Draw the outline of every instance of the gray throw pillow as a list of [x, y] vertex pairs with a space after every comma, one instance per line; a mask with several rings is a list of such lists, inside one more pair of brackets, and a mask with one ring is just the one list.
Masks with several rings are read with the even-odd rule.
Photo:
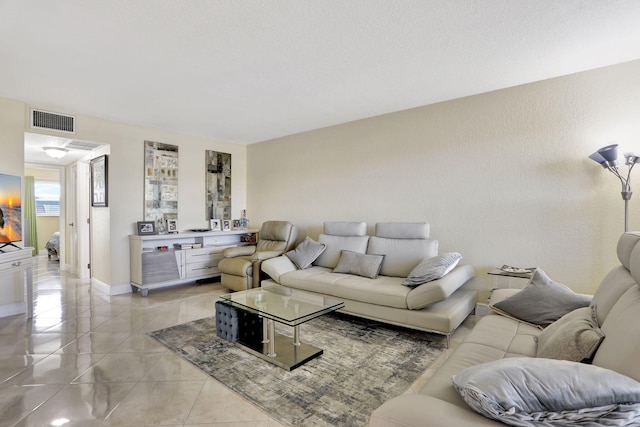
[[579, 362], [584, 361], [589, 361], [602, 341], [604, 336], [597, 324], [597, 319], [594, 306], [577, 309], [565, 315], [544, 329], [537, 338], [538, 343], [536, 357], [541, 358], [559, 359]]
[[337, 264], [333, 271], [335, 273], [344, 273], [357, 275], [374, 279], [378, 277], [384, 256], [385, 255], [366, 254], [342, 250]]
[[576, 294], [566, 286], [555, 282], [549, 278], [543, 270], [537, 269], [527, 285], [520, 291], [514, 295], [488, 307], [499, 314], [519, 320], [541, 328], [549, 325], [568, 313], [578, 308], [589, 306], [591, 300], [590, 296]]
[[307, 269], [320, 255], [326, 249], [326, 245], [322, 243], [319, 243], [308, 237], [306, 237], [304, 241], [299, 244], [295, 249], [285, 253], [284, 255], [288, 257], [299, 269]]
[[456, 252], [451, 252], [438, 256], [425, 259], [418, 264], [409, 274], [407, 278], [402, 284], [409, 287], [413, 288], [425, 283], [442, 278], [452, 270], [459, 262], [462, 257], [462, 255]]
[[598, 366], [560, 360], [531, 358], [507, 358], [467, 368], [452, 378], [455, 389], [473, 410], [489, 418], [514, 426], [555, 426], [564, 425], [599, 426], [623, 426], [640, 425], [640, 383], [629, 377]]

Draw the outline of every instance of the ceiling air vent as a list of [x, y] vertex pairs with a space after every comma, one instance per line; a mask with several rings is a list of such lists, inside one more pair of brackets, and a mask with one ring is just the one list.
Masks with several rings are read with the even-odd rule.
[[31, 127], [34, 128], [50, 130], [75, 134], [75, 117], [41, 110], [31, 109]]
[[98, 148], [102, 146], [102, 145], [103, 144], [90, 142], [73, 140], [69, 140], [65, 145], [64, 143], [64, 148], [71, 149], [90, 151], [91, 151]]

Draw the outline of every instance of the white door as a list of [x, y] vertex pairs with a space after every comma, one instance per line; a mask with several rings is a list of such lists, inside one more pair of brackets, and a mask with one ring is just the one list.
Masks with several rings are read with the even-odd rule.
[[70, 236], [69, 248], [70, 252], [68, 260], [72, 273], [82, 279], [90, 278], [89, 260], [90, 256], [89, 233], [89, 225], [88, 221], [89, 215], [89, 165], [84, 162], [76, 162], [71, 168], [69, 188], [67, 202], [68, 211], [67, 220], [67, 236]]

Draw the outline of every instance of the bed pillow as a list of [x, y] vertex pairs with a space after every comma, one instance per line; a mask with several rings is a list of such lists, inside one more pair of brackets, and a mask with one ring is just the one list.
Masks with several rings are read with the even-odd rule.
[[511, 297], [489, 306], [489, 308], [499, 314], [519, 320], [541, 328], [546, 327], [568, 313], [578, 308], [589, 306], [591, 300], [590, 296], [576, 294], [566, 286], [555, 282], [549, 278], [543, 270], [538, 268], [532, 276], [528, 284], [520, 291]]
[[529, 358], [507, 358], [467, 368], [452, 378], [455, 389], [473, 410], [489, 418], [514, 426], [589, 425], [625, 426], [640, 425], [640, 382], [611, 370], [592, 365], [560, 360]]
[[587, 362], [591, 359], [604, 337], [597, 323], [594, 306], [577, 309], [565, 315], [542, 331], [536, 338], [538, 343], [536, 357], [567, 360], [579, 362]]
[[286, 256], [300, 269], [307, 269], [320, 255], [326, 249], [326, 245], [315, 241], [309, 237], [307, 237], [293, 250], [289, 251], [284, 254]]
[[333, 271], [335, 273], [344, 273], [357, 275], [374, 279], [378, 277], [382, 263], [384, 259], [384, 255], [366, 254], [342, 250], [337, 264]]
[[409, 274], [407, 278], [402, 284], [409, 287], [413, 288], [425, 283], [442, 278], [454, 268], [456, 267], [462, 257], [462, 255], [456, 252], [451, 252], [438, 256], [425, 259], [418, 264]]

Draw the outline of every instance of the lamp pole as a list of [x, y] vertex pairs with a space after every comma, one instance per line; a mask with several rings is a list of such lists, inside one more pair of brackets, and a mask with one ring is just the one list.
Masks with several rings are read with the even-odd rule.
[[624, 229], [625, 233], [628, 232], [628, 203], [631, 198], [632, 194], [630, 183], [631, 172], [636, 163], [640, 162], [640, 157], [630, 153], [624, 154], [626, 164], [628, 168], [626, 177], [621, 174], [618, 167], [617, 154], [618, 144], [614, 144], [602, 148], [598, 150], [589, 157], [619, 178], [622, 186], [621, 195], [625, 206]]

